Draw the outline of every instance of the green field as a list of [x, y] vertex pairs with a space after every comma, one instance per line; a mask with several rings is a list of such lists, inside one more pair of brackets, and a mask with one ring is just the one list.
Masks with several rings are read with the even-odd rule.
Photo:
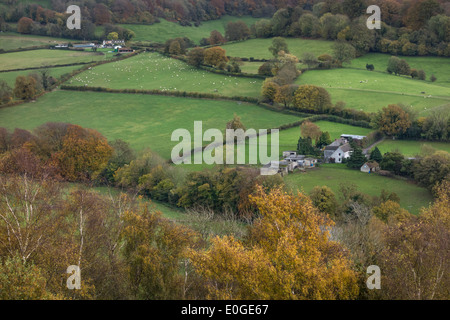
[[[450, 63], [450, 58], [428, 56], [430, 57], [419, 57], [399, 56], [399, 58], [406, 60], [412, 69], [423, 70], [426, 72], [427, 78], [427, 83], [431, 83], [428, 78], [433, 74], [437, 77], [437, 81], [433, 84], [437, 84], [446, 86], [450, 86], [450, 69], [448, 66]], [[366, 69], [366, 64], [373, 64], [375, 68], [375, 71], [386, 72], [388, 61], [391, 56], [392, 55], [379, 53], [370, 53], [351, 61], [350, 67], [355, 68]], [[423, 81], [419, 81], [419, 83], [424, 83]]]
[[168, 97], [162, 96], [65, 91], [59, 90], [47, 94], [36, 101], [12, 107], [0, 109], [0, 127], [5, 127], [11, 130], [17, 128], [32, 129], [48, 121], [74, 123], [85, 127], [97, 129], [109, 139], [122, 139], [128, 142], [134, 149], [138, 150], [148, 147], [157, 152], [166, 159], [170, 158], [171, 150], [178, 143], [170, 141], [172, 132], [176, 129], [184, 128], [192, 132], [194, 121], [203, 120], [203, 130], [211, 128], [225, 129], [226, 123], [232, 119], [234, 113], [240, 116], [243, 123], [249, 128], [261, 129], [274, 127], [300, 120], [297, 116], [283, 114], [267, 110], [252, 104], [213, 100]]
[[450, 153], [450, 143], [441, 142], [437, 142], [402, 140], [385, 140], [377, 145], [382, 154], [389, 152], [399, 152], [405, 156], [412, 157], [421, 154], [421, 151], [424, 146], [430, 147], [436, 150], [443, 150]]
[[400, 203], [402, 207], [414, 214], [418, 214], [422, 206], [427, 207], [433, 199], [429, 191], [409, 182], [380, 176], [375, 174], [371, 174], [363, 173], [357, 170], [352, 170], [341, 164], [326, 164], [317, 169], [309, 170], [305, 173], [296, 173], [287, 175], [284, 179], [286, 183], [292, 190], [301, 189], [308, 193], [316, 186], [321, 186], [325, 185], [331, 188], [338, 198], [339, 192], [340, 184], [344, 184], [353, 183], [357, 186], [357, 190], [372, 196], [379, 196], [383, 189], [390, 192], [395, 192], [400, 198]]
[[131, 40], [136, 41], [141, 41], [158, 42], [163, 43], [169, 39], [180, 37], [187, 37], [198, 44], [202, 38], [208, 38], [211, 31], [216, 30], [220, 32], [224, 35], [225, 31], [225, 27], [228, 22], [244, 21], [249, 26], [255, 23], [258, 19], [249, 16], [237, 17], [225, 16], [220, 19], [202, 22], [202, 23], [199, 27], [191, 26], [181, 26], [180, 24], [161, 19], [161, 22], [150, 25], [124, 24], [119, 26], [132, 30], [136, 36]]
[[[385, 73], [372, 72], [364, 70], [360, 70], [344, 68], [345, 69], [321, 70], [316, 70], [308, 71], [301, 75], [296, 81], [297, 84], [311, 84], [323, 87], [330, 93], [333, 103], [340, 101], [346, 102], [348, 108], [370, 112], [374, 112], [389, 104], [402, 103], [413, 108], [420, 113], [428, 113], [432, 108], [442, 106], [450, 103], [450, 92], [448, 88], [430, 83], [392, 75]], [[423, 95], [421, 92], [427, 92]]]
[[11, 50], [36, 46], [47, 45], [55, 45], [59, 43], [67, 43], [71, 40], [66, 39], [49, 37], [44, 36], [32, 35], [23, 35], [18, 33], [10, 32], [4, 32], [0, 34], [0, 48], [6, 51]]
[[97, 53], [93, 52], [77, 51], [71, 50], [43, 49], [41, 50], [35, 50], [1, 54], [0, 65], [0, 70], [22, 69], [36, 67], [44, 67], [50, 65], [55, 65], [99, 61], [113, 56], [111, 55], [105, 55], [100, 52]]
[[[223, 45], [222, 48], [225, 49], [228, 56], [244, 58], [270, 59], [274, 57], [268, 49], [272, 43], [272, 38], [262, 39], [257, 39], [251, 39], [246, 41]], [[297, 38], [285, 38], [290, 53], [301, 59], [304, 52], [310, 52], [318, 56], [325, 53], [332, 54], [332, 46], [333, 42], [321, 40], [313, 40]]]
[[[39, 73], [39, 69], [35, 70], [28, 70], [20, 71], [4, 72], [0, 73], [0, 80], [5, 80], [12, 89], [15, 85], [15, 81], [16, 77], [20, 75], [25, 76], [32, 73]], [[63, 74], [70, 73], [75, 70], [80, 68], [83, 66], [77, 65], [75, 66], [61, 67], [49, 68], [49, 75], [57, 79], [63, 75]]]
[[213, 93], [228, 96], [242, 96], [259, 97], [263, 80], [258, 79], [239, 77], [235, 77], [224, 75], [211, 73], [201, 69], [197, 69], [181, 61], [163, 56], [157, 53], [143, 53], [131, 58], [107, 64], [101, 65], [80, 74], [66, 83], [72, 85], [102, 87], [117, 89], [131, 88], [142, 89], [176, 90], [180, 91]]

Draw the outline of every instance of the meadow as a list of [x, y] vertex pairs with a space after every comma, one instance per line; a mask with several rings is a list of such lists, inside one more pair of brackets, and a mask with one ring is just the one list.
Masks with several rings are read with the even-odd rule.
[[270, 128], [298, 121], [300, 117], [270, 111], [252, 104], [229, 101], [183, 98], [151, 95], [83, 92], [57, 90], [41, 97], [37, 101], [0, 109], [0, 127], [5, 127], [12, 130], [16, 127], [31, 130], [46, 122], [67, 122], [98, 130], [110, 140], [119, 139], [126, 140], [136, 151], [147, 147], [158, 153], [165, 158], [169, 160], [172, 148], [179, 142], [171, 142], [171, 134], [175, 129], [182, 128], [193, 131], [194, 121], [203, 121], [203, 130], [210, 128], [216, 128], [225, 130], [226, 123], [232, 119], [235, 113], [239, 116], [247, 128], [263, 129]]
[[[433, 84], [437, 85], [450, 86], [450, 68], [442, 66], [448, 66], [450, 63], [450, 58], [429, 56], [400, 56], [400, 58], [406, 60], [412, 69], [425, 70], [427, 78], [426, 82], [431, 83], [429, 79], [432, 74], [436, 75], [437, 81]], [[353, 68], [366, 69], [366, 64], [373, 64], [376, 72], [386, 72], [388, 61], [391, 56], [392, 55], [380, 53], [369, 53], [361, 57], [355, 59], [351, 61], [351, 64], [345, 66]]]
[[165, 90], [175, 90], [179, 91], [212, 93], [227, 96], [240, 96], [259, 97], [263, 80], [258, 79], [230, 76], [212, 73], [191, 66], [182, 61], [166, 57], [157, 53], [143, 53], [136, 56], [123, 60], [97, 66], [78, 75], [67, 82], [67, 84], [79, 86], [84, 86], [105, 87], [115, 89], [120, 89], [131, 88], [148, 90], [152, 89]]
[[135, 37], [131, 40], [136, 41], [156, 42], [163, 43], [170, 39], [180, 37], [187, 37], [198, 44], [202, 38], [208, 38], [211, 31], [215, 30], [219, 31], [223, 36], [225, 32], [225, 27], [228, 22], [244, 21], [249, 27], [260, 19], [247, 16], [237, 17], [225, 16], [220, 19], [202, 22], [200, 26], [197, 27], [193, 26], [182, 26], [178, 23], [168, 21], [164, 19], [160, 19], [161, 22], [150, 25], [124, 24], [119, 25], [132, 31], [135, 33]]
[[113, 55], [106, 55], [102, 53], [69, 50], [47, 49], [43, 49], [41, 50], [37, 50], [25, 51], [1, 54], [0, 65], [0, 70], [9, 70], [42, 67], [50, 65], [56, 65], [86, 62], [92, 62], [107, 59]]
[[320, 70], [313, 70], [303, 73], [295, 82], [300, 85], [305, 84], [310, 84], [324, 87], [330, 93], [333, 103], [340, 101], [347, 102], [345, 107], [368, 112], [374, 112], [389, 104], [401, 103], [414, 109], [420, 114], [429, 112], [432, 108], [442, 106], [450, 103], [450, 93], [448, 88], [423, 81], [415, 80], [409, 78], [392, 75], [385, 73], [373, 72], [362, 70], [343, 68], [344, 69]]
[[[1, 72], [0, 75], [0, 80], [2, 80], [6, 81], [8, 85], [12, 88], [14, 88], [15, 82], [16, 77], [20, 75], [25, 76], [32, 73], [39, 73], [39, 69], [35, 70], [27, 70], [19, 71]], [[55, 78], [56, 79], [60, 78], [61, 76], [67, 73], [71, 73], [73, 71], [82, 67], [83, 66], [77, 65], [73, 66], [63, 67], [48, 68], [49, 72], [49, 75]]]
[[2, 32], [0, 35], [0, 48], [6, 51], [11, 50], [36, 46], [47, 45], [55, 45], [59, 43], [67, 43], [71, 40], [66, 39], [49, 37], [44, 36], [32, 35], [27, 35], [11, 32]]
[[413, 157], [417, 155], [424, 154], [423, 149], [424, 147], [427, 151], [430, 148], [437, 150], [442, 150], [450, 153], [450, 144], [443, 142], [415, 141], [408, 140], [385, 140], [377, 145], [377, 146], [382, 154], [389, 152], [399, 152], [405, 156], [409, 157]]
[[[252, 57], [258, 59], [269, 59], [273, 58], [272, 53], [267, 49], [271, 46], [273, 38], [259, 39], [250, 39], [245, 41], [222, 45], [222, 48], [226, 50], [226, 54], [231, 57], [250, 58]], [[303, 53], [308, 52], [312, 53], [318, 56], [325, 53], [332, 54], [332, 46], [333, 42], [322, 40], [315, 40], [296, 38], [285, 38], [286, 44], [287, 42], [289, 52], [300, 59], [302, 58]]]
[[352, 170], [341, 164], [324, 164], [318, 168], [306, 171], [306, 173], [299, 173], [290, 174], [284, 177], [285, 182], [291, 190], [303, 190], [308, 193], [316, 186], [321, 186], [325, 185], [332, 189], [338, 199], [340, 195], [339, 191], [341, 183], [347, 185], [351, 183], [356, 186], [356, 190], [372, 196], [379, 196], [383, 189], [390, 192], [395, 192], [400, 198], [400, 205], [413, 214], [418, 214], [421, 207], [427, 207], [433, 198], [429, 191], [410, 182], [396, 179], [383, 177], [375, 174], [369, 174], [361, 172], [358, 170]]

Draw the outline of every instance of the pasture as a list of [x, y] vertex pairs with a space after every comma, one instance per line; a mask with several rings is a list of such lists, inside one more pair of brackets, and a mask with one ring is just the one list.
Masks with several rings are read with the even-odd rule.
[[176, 129], [183, 128], [193, 132], [194, 121], [203, 121], [203, 130], [214, 127], [225, 131], [226, 123], [232, 119], [235, 113], [240, 116], [242, 121], [247, 128], [263, 129], [270, 128], [298, 121], [298, 117], [267, 110], [252, 104], [230, 101], [198, 99], [132, 94], [122, 94], [68, 91], [59, 90], [44, 95], [35, 102], [31, 102], [12, 107], [0, 109], [0, 127], [5, 127], [11, 130], [15, 128], [33, 129], [46, 122], [67, 122], [98, 130], [110, 140], [121, 139], [129, 142], [132, 148], [139, 150], [149, 147], [166, 159], [170, 158], [172, 148], [179, 142], [171, 142], [171, 134]]
[[6, 51], [11, 50], [36, 46], [47, 45], [55, 45], [59, 43], [66, 43], [71, 41], [67, 39], [48, 37], [44, 36], [32, 35], [25, 35], [17, 33], [11, 32], [2, 32], [0, 35], [0, 48]]
[[[232, 57], [249, 58], [251, 57], [259, 59], [269, 59], [273, 58], [272, 54], [268, 49], [272, 43], [272, 38], [259, 39], [252, 39], [240, 42], [222, 45], [222, 48], [226, 50], [226, 54]], [[322, 40], [315, 40], [296, 38], [285, 38], [290, 53], [301, 59], [304, 52], [310, 52], [318, 56], [325, 53], [332, 54], [332, 46], [333, 42]]]
[[[443, 66], [448, 66], [450, 63], [450, 58], [427, 56], [399, 56], [399, 58], [406, 60], [412, 69], [425, 70], [427, 78], [426, 83], [432, 83], [429, 79], [433, 73], [437, 78], [436, 85], [450, 86], [450, 68]], [[376, 72], [386, 72], [388, 61], [391, 56], [390, 54], [376, 53], [370, 53], [353, 60], [349, 66], [353, 68], [366, 69], [366, 64], [373, 64]], [[423, 81], [419, 82], [423, 84]]]
[[297, 84], [310, 84], [320, 86], [324, 88], [330, 93], [333, 103], [340, 101], [346, 102], [348, 108], [370, 112], [374, 112], [389, 104], [402, 103], [412, 108], [421, 114], [429, 112], [432, 108], [441, 106], [450, 103], [450, 93], [448, 88], [427, 82], [381, 73], [362, 70], [343, 68], [344, 69], [322, 70], [313, 70], [303, 73], [296, 81]]
[[168, 21], [164, 19], [160, 19], [161, 22], [150, 25], [126, 24], [119, 25], [133, 31], [136, 35], [131, 41], [146, 41], [163, 43], [170, 39], [180, 37], [187, 37], [198, 44], [202, 38], [208, 38], [211, 31], [215, 30], [219, 31], [224, 36], [226, 24], [230, 22], [242, 21], [246, 23], [249, 27], [260, 19], [247, 16], [237, 17], [225, 16], [220, 19], [202, 22], [200, 26], [196, 27], [194, 26], [182, 26], [178, 23]]
[[316, 169], [308, 170], [304, 173], [299, 173], [290, 174], [284, 177], [285, 182], [291, 190], [303, 190], [308, 193], [316, 186], [321, 186], [325, 185], [332, 189], [338, 199], [340, 197], [339, 190], [341, 184], [349, 185], [350, 183], [355, 185], [357, 190], [371, 196], [379, 196], [383, 189], [390, 192], [395, 192], [400, 198], [400, 205], [413, 214], [418, 214], [421, 207], [427, 207], [429, 203], [433, 200], [431, 193], [426, 189], [406, 181], [384, 177], [374, 174], [363, 173], [358, 170], [352, 170], [341, 164], [325, 164]]
[[42, 50], [20, 51], [22, 52], [6, 53], [1, 55], [0, 64], [0, 70], [6, 70], [21, 69], [39, 67], [44, 67], [50, 65], [55, 65], [76, 63], [85, 62], [92, 62], [106, 59], [109, 56], [99, 52], [90, 52], [69, 50], [47, 49], [42, 49]]
[[[39, 73], [39, 69], [35, 70], [25, 70], [21, 71], [1, 72], [0, 75], [0, 80], [2, 80], [6, 81], [8, 85], [12, 88], [14, 87], [16, 77], [20, 75], [25, 76], [32, 73]], [[77, 65], [74, 66], [62, 67], [49, 68], [49, 75], [57, 79], [63, 75], [67, 73], [71, 73], [73, 71], [82, 67], [83, 66]]]
[[211, 73], [204, 70], [195, 68], [182, 61], [166, 57], [157, 53], [143, 53], [136, 56], [123, 60], [97, 66], [78, 75], [67, 82], [67, 84], [79, 86], [84, 86], [105, 87], [115, 89], [141, 89], [148, 90], [153, 89], [211, 93], [228, 96], [240, 96], [259, 97], [263, 80], [259, 79], [229, 76], [220, 74]]
[[450, 144], [443, 142], [415, 141], [408, 140], [385, 140], [377, 145], [377, 146], [382, 154], [389, 152], [398, 152], [408, 157], [413, 157], [420, 154], [423, 154], [422, 149], [425, 148], [432, 148], [436, 150], [442, 150], [450, 153]]

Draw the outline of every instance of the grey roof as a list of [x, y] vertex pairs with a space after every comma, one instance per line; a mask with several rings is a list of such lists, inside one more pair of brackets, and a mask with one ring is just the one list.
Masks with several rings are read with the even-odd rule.
[[346, 144], [342, 146], [340, 146], [340, 148], [343, 152], [347, 152], [352, 150], [351, 146], [349, 145], [351, 144]]
[[341, 138], [344, 137], [351, 137], [353, 139], [361, 140], [367, 136], [358, 135], [344, 134], [343, 135], [342, 133]]
[[325, 150], [330, 150], [334, 151], [338, 149], [340, 147], [338, 146], [329, 146], [325, 147]]

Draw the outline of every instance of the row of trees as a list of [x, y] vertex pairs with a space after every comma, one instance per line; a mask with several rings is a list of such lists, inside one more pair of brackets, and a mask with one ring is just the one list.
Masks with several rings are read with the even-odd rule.
[[[379, 197], [370, 199], [350, 185], [341, 186], [341, 205], [329, 187], [316, 187], [310, 195], [285, 193], [280, 187], [268, 192], [259, 186], [249, 200], [261, 215], [249, 228], [246, 237], [237, 238], [232, 235], [203, 239], [197, 231], [166, 219], [148, 203], [125, 194], [103, 196], [79, 186], [68, 191], [58, 183], [47, 178], [33, 180], [26, 176], [0, 176], [0, 271], [1, 299], [368, 299], [448, 299], [448, 270], [449, 204], [448, 184], [437, 188], [438, 199], [417, 218], [398, 206], [398, 196], [383, 191]], [[382, 290], [368, 291], [365, 283], [367, 265], [379, 265], [382, 271]], [[70, 264], [81, 268], [81, 290], [68, 290], [65, 285], [68, 276], [65, 271]], [[16, 199], [11, 210], [9, 199]]]
[[[279, 36], [320, 38], [331, 40], [349, 41], [360, 55], [370, 51], [375, 51], [394, 54], [413, 55], [431, 55], [450, 56], [450, 48], [447, 28], [450, 24], [450, 19], [445, 12], [444, 6], [436, 0], [424, 0], [413, 2], [402, 2], [405, 7], [401, 9], [402, 4], [394, 1], [377, 1], [382, 11], [382, 30], [369, 30], [366, 26], [367, 16], [363, 16], [368, 5], [362, 0], [350, 0], [341, 2], [324, 1], [317, 4], [311, 9], [305, 6], [298, 6], [294, 8], [284, 8], [277, 11], [271, 19], [263, 19], [255, 23], [251, 29], [253, 36], [265, 38]], [[406, 15], [402, 20], [401, 15]]]
[[445, 110], [433, 110], [428, 117], [418, 117], [416, 112], [415, 112], [410, 108], [400, 104], [401, 105], [389, 105], [376, 113], [372, 120], [372, 126], [386, 135], [403, 139], [420, 139], [422, 138], [433, 141], [448, 141], [449, 137], [450, 117]]
[[14, 97], [21, 100], [30, 100], [40, 93], [48, 89], [56, 83], [56, 79], [50, 75], [49, 69], [42, 69], [37, 72], [31, 73], [26, 76], [18, 76], [16, 79], [14, 88], [12, 88], [8, 85], [6, 81], [0, 79], [0, 105], [8, 103], [12, 101]]

